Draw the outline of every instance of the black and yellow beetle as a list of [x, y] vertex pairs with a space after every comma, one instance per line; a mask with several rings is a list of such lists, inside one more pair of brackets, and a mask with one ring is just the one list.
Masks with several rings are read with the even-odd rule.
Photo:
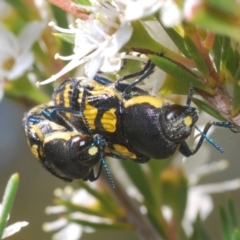
[[[97, 134], [93, 135], [89, 135], [75, 129], [71, 123], [59, 116], [64, 123], [64, 125], [60, 125], [46, 119], [42, 112], [47, 107], [53, 106], [50, 102], [48, 105], [40, 105], [32, 109], [25, 115], [23, 120], [25, 133], [27, 137], [28, 143], [34, 156], [39, 159], [44, 168], [57, 177], [66, 181], [71, 181], [74, 179], [80, 179], [93, 181], [97, 179], [101, 173], [102, 163], [100, 160], [102, 158], [100, 146], [105, 147], [105, 141]], [[94, 175], [93, 167], [99, 163], [100, 164], [97, 176]], [[102, 141], [102, 144], [98, 143]]]
[[[128, 159], [138, 163], [147, 163], [151, 158], [164, 159], [173, 155], [177, 150], [185, 156], [189, 157], [197, 152], [201, 146], [204, 139], [208, 141], [220, 151], [222, 150], [206, 133], [212, 125], [230, 128], [234, 127], [229, 122], [215, 122], [207, 124], [202, 133], [195, 125], [198, 119], [198, 112], [195, 108], [190, 106], [192, 98], [192, 88], [191, 86], [186, 105], [175, 104], [165, 99], [158, 98], [135, 86], [152, 73], [154, 66], [149, 60], [142, 71], [125, 76], [114, 82], [97, 75], [93, 80], [86, 84], [80, 79], [68, 79], [64, 82], [54, 91], [52, 104], [31, 110], [24, 118], [24, 124], [27, 137], [33, 153], [40, 159], [44, 167], [56, 176], [66, 180], [71, 180], [79, 178], [94, 181], [99, 177], [102, 165], [106, 171], [112, 186], [114, 185], [104, 159], [106, 155], [121, 159]], [[185, 141], [189, 136], [194, 126], [200, 131], [201, 136], [194, 150], [190, 149]], [[133, 77], [139, 77], [131, 84], [122, 83], [122, 81]], [[100, 167], [96, 177], [94, 176], [93, 167], [100, 161]], [[79, 141], [77, 146], [73, 137], [77, 137]], [[80, 146], [82, 141], [84, 146]], [[92, 149], [96, 150], [91, 153]]]

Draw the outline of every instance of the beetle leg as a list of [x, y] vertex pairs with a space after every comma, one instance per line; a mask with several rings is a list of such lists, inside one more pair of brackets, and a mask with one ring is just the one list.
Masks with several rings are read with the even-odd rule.
[[102, 169], [102, 162], [101, 160], [100, 165], [98, 171], [97, 176], [95, 176], [93, 167], [92, 169], [87, 177], [86, 177], [82, 180], [87, 181], [88, 180], [92, 182], [95, 181], [100, 177]]
[[93, 79], [97, 82], [103, 85], [109, 85], [113, 83], [113, 82], [108, 79], [101, 76], [96, 75]]
[[70, 122], [65, 119], [63, 115], [60, 114], [63, 113], [69, 113], [76, 114], [81, 116], [82, 114], [77, 111], [70, 108], [62, 107], [51, 106], [44, 108], [42, 111], [43, 116], [50, 121], [54, 122], [59, 125], [64, 126], [69, 130], [71, 130], [75, 129]]
[[231, 123], [227, 122], [210, 122], [208, 123], [207, 123], [203, 131], [201, 131], [196, 125], [195, 128], [200, 132], [201, 136], [194, 150], [192, 152], [188, 146], [185, 141], [181, 143], [179, 150], [184, 156], [188, 157], [195, 154], [198, 151], [202, 144], [205, 138], [210, 144], [211, 144], [218, 150], [223, 153], [223, 149], [212, 139], [208, 136], [207, 137], [207, 133], [211, 126], [216, 126], [228, 128], [233, 132], [237, 132], [237, 131]]
[[155, 66], [156, 65], [152, 63], [151, 60], [148, 60], [148, 61], [142, 70], [139, 71], [131, 74], [126, 75], [118, 79], [115, 84], [116, 88], [119, 88], [119, 83], [127, 79], [129, 79], [134, 77], [141, 76], [138, 78], [124, 90], [123, 94], [125, 94], [130, 91], [133, 87], [146, 78], [152, 73]]

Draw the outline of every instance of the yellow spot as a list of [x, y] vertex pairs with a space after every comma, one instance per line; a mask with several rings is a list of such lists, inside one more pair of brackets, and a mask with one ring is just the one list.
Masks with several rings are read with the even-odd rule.
[[71, 139], [73, 137], [79, 135], [79, 133], [77, 132], [72, 131], [74, 132], [53, 132], [47, 135], [46, 136], [44, 141], [44, 145], [45, 144], [53, 140], [57, 139], [61, 139], [67, 141]]
[[102, 125], [104, 129], [108, 132], [115, 132], [116, 130], [116, 126], [117, 118], [115, 114], [115, 108], [111, 108], [111, 109], [105, 112], [102, 117], [101, 120]]
[[56, 105], [60, 105], [60, 95], [59, 92], [56, 96], [55, 100], [56, 104]]
[[89, 103], [88, 105], [86, 100], [85, 110], [84, 108], [84, 114], [87, 120], [89, 125], [90, 125], [90, 128], [94, 130], [95, 129], [96, 129], [95, 123], [95, 119], [98, 113], [98, 109], [89, 105]]
[[172, 103], [171, 102], [165, 99], [163, 99], [157, 98], [153, 96], [149, 96], [145, 95], [147, 96], [140, 96], [134, 97], [124, 103], [124, 105], [126, 108], [136, 104], [148, 103], [149, 104], [156, 108], [160, 108], [164, 105], [168, 103]]
[[41, 142], [42, 141], [44, 140], [44, 135], [41, 130], [37, 125], [32, 125], [32, 127], [31, 131], [35, 133]]
[[88, 154], [92, 156], [93, 156], [97, 154], [98, 150], [99, 149], [95, 146], [94, 146], [90, 148], [89, 147]]
[[121, 95], [115, 88], [114, 83], [110, 85], [106, 86], [98, 83], [99, 82], [93, 81], [89, 84], [89, 85], [94, 87], [92, 91], [91, 92], [91, 96], [98, 96], [106, 94], [106, 95], [110, 96], [114, 96], [118, 98], [120, 100], [122, 100], [122, 96]]
[[186, 126], [190, 126], [191, 125], [193, 121], [191, 116], [187, 116], [186, 118], [185, 116], [184, 123]]
[[128, 157], [132, 159], [136, 159], [137, 158], [135, 154], [131, 152], [125, 147], [121, 145], [117, 144], [113, 144], [113, 146], [115, 150], [123, 155]]
[[38, 152], [38, 145], [35, 144], [31, 146], [31, 150], [34, 156], [38, 159], [39, 159]]
[[70, 97], [69, 92], [71, 89], [71, 84], [67, 84], [65, 87], [65, 88], [63, 92], [64, 106], [66, 107], [70, 107]]
[[70, 113], [65, 113], [66, 118], [69, 119], [71, 118], [72, 114]]

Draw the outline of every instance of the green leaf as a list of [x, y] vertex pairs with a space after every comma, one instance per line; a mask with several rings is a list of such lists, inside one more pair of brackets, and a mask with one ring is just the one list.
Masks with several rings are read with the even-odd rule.
[[233, 233], [232, 240], [240, 240], [240, 233], [239, 229], [235, 229]]
[[231, 224], [227, 216], [227, 214], [223, 207], [222, 206], [219, 208], [220, 214], [221, 223], [223, 235], [223, 240], [229, 240], [233, 239], [231, 237], [232, 234], [231, 233]]
[[160, 208], [162, 206], [163, 202], [162, 197], [163, 199], [162, 188], [162, 183], [160, 177], [162, 172], [168, 167], [171, 162], [172, 159], [170, 158], [167, 159], [158, 160], [156, 159], [150, 159], [152, 160], [148, 162], [148, 165], [151, 173], [148, 178], [151, 185], [153, 194], [154, 194], [155, 202], [158, 203], [158, 207]]
[[222, 51], [223, 39], [224, 37], [220, 35], [216, 35], [214, 41], [214, 43], [212, 49], [215, 65], [216, 67], [218, 72], [220, 72], [220, 67], [222, 55]]
[[196, 98], [193, 98], [192, 100], [194, 104], [196, 104], [197, 107], [210, 115], [221, 121], [226, 121], [226, 119], [225, 119], [220, 115], [218, 111], [214, 110], [216, 109], [212, 107], [203, 101], [200, 100]]
[[193, 225], [193, 234], [191, 238], [189, 239], [194, 240], [210, 240], [210, 238], [208, 234], [204, 228], [203, 229], [203, 224], [201, 220], [199, 215], [198, 215], [196, 220]]
[[185, 44], [189, 54], [196, 64], [199, 71], [201, 71], [205, 76], [209, 76], [210, 75], [209, 70], [207, 66], [205, 61], [204, 61], [203, 57], [200, 53], [198, 49], [194, 43], [189, 36], [186, 35], [184, 38]]
[[[57, 25], [67, 29], [69, 28], [68, 23], [67, 16], [67, 12], [64, 11], [58, 7], [55, 7], [57, 6], [51, 4], [52, 11], [54, 15], [56, 22], [57, 20]], [[63, 41], [62, 42], [61, 51], [61, 55], [65, 56], [73, 54], [72, 53], [72, 46], [65, 40]]]
[[239, 66], [235, 76], [234, 84], [233, 97], [232, 111], [232, 115], [235, 116], [240, 112], [240, 66]]
[[230, 218], [230, 220], [232, 225], [232, 229], [234, 229], [238, 227], [238, 222], [236, 212], [232, 198], [229, 197], [228, 200], [228, 210]]
[[221, 11], [226, 14], [228, 14], [226, 13], [236, 15], [238, 14], [239, 6], [235, 0], [227, 0], [229, 1], [221, 0], [208, 0], [206, 3], [209, 8], [214, 8], [219, 11]]
[[185, 45], [184, 40], [173, 28], [167, 28], [162, 25], [162, 26], [168, 35], [174, 43], [178, 48], [182, 54], [183, 54], [187, 57], [190, 58], [190, 56], [188, 50], [187, 50]]
[[53, 33], [53, 35], [66, 42], [74, 45], [75, 43], [75, 36], [71, 34], [59, 33]]
[[107, 223], [94, 222], [89, 220], [89, 221], [80, 220], [72, 218], [68, 218], [69, 221], [72, 222], [76, 223], [80, 225], [93, 227], [95, 229], [107, 229], [111, 230], [116, 229], [134, 230], [134, 228], [131, 224], [127, 223], [111, 223], [107, 224]]
[[188, 183], [183, 171], [180, 167], [177, 167], [173, 165], [171, 165], [163, 171], [161, 175], [162, 191], [162, 196], [164, 201], [164, 205], [165, 205], [169, 206], [172, 210], [175, 223], [178, 227], [181, 225], [181, 221], [184, 215], [186, 205], [187, 201], [187, 197]]
[[76, 0], [74, 1], [78, 4], [81, 4], [87, 6], [92, 6], [91, 2], [88, 0]]
[[189, 84], [193, 84], [194, 87], [199, 88], [209, 93], [210, 94], [214, 95], [214, 90], [210, 88], [206, 85], [198, 80], [196, 76], [183, 66], [177, 63], [170, 59], [164, 57], [153, 55], [149, 55], [149, 57], [153, 63], [164, 71], [176, 78], [177, 78], [183, 81], [189, 85]]
[[181, 80], [176, 78], [169, 75], [167, 75], [166, 78], [159, 91], [161, 95], [161, 96], [165, 96], [170, 94], [187, 95], [189, 91], [189, 85], [184, 82]]
[[11, 211], [14, 200], [19, 183], [19, 176], [16, 172], [16, 174], [13, 174], [10, 178], [5, 189], [2, 202], [2, 211], [0, 215], [0, 239], [2, 239], [3, 232], [6, 225], [8, 215], [10, 212]]
[[[151, 173], [149, 172], [148, 174], [144, 172], [140, 164], [134, 163], [135, 162], [126, 161], [122, 160], [121, 163], [125, 170], [127, 172], [129, 177], [142, 195], [144, 196], [144, 204], [147, 208], [147, 215], [150, 220], [155, 227], [161, 235], [166, 236], [165, 231], [166, 227], [165, 224], [166, 224], [160, 211], [156, 211], [156, 209], [160, 209], [160, 202], [157, 202], [159, 198], [155, 196], [155, 192], [153, 192], [153, 188], [150, 181], [149, 182], [149, 177], [151, 180]], [[155, 184], [154, 188], [160, 186], [156, 184], [160, 181], [153, 183]]]
[[[231, 14], [227, 14], [226, 12], [222, 12], [212, 8], [206, 9], [208, 8], [200, 8], [195, 11], [195, 13], [194, 17], [191, 22], [202, 28], [207, 29], [212, 32], [231, 37], [235, 38], [238, 41], [240, 41], [240, 29], [238, 24], [238, 20]], [[235, 8], [239, 10], [239, 7]]]
[[139, 164], [132, 162], [123, 160], [119, 162], [122, 164], [120, 165], [122, 165], [135, 186], [136, 186], [141, 193], [144, 197], [146, 202], [150, 205], [150, 204], [155, 206], [155, 198], [154, 200], [153, 194], [151, 190], [151, 186], [150, 186], [147, 178], [140, 164]]
[[17, 10], [21, 16], [22, 17], [26, 20], [29, 20], [30, 18], [31, 11], [29, 11], [29, 10], [25, 4], [24, 5], [23, 1], [7, 0], [6, 2], [10, 4], [13, 8]]
[[225, 37], [223, 40], [223, 47], [222, 61], [222, 69], [220, 69], [224, 72], [226, 71], [225, 69], [226, 67], [233, 77], [234, 77], [238, 68], [239, 64], [239, 53], [237, 49], [237, 55], [235, 52], [231, 43], [231, 41], [229, 38]]

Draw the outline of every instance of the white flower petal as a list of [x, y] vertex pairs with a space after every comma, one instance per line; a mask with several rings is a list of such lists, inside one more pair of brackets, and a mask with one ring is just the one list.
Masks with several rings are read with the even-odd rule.
[[125, 5], [126, 9], [125, 8], [124, 15], [122, 21], [131, 21], [143, 18], [152, 14], [156, 12], [159, 8], [163, 6], [164, 2], [163, 0], [139, 0], [135, 1], [131, 0], [120, 0], [116, 1], [119, 2]]
[[62, 228], [68, 224], [68, 221], [64, 218], [60, 218], [55, 221], [46, 223], [43, 224], [43, 230], [47, 232], [57, 230], [61, 228]]
[[33, 44], [38, 40], [42, 33], [42, 32], [46, 25], [46, 22], [33, 21], [26, 24], [26, 25], [21, 31], [18, 37], [19, 43], [19, 45], [23, 52], [29, 52]]
[[82, 235], [83, 229], [79, 224], [73, 223], [69, 223], [68, 225], [55, 234], [53, 235], [52, 239], [55, 240], [78, 240], [80, 239]]
[[74, 192], [71, 197], [71, 202], [74, 204], [79, 204], [81, 201], [81, 206], [88, 207], [90, 207], [96, 204], [97, 202], [96, 198], [92, 196], [89, 192], [84, 189], [82, 189], [78, 190], [74, 191]]
[[111, 219], [97, 216], [87, 214], [79, 212], [74, 212], [70, 214], [71, 218], [81, 220], [88, 221], [94, 223], [102, 223], [111, 224], [114, 222]]
[[171, 208], [167, 206], [162, 206], [161, 210], [165, 220], [167, 220], [169, 223], [171, 221], [173, 213]]
[[211, 197], [207, 194], [203, 193], [200, 189], [193, 187], [194, 188], [190, 188], [189, 193], [188, 191], [187, 205], [182, 223], [183, 229], [184, 227], [185, 233], [189, 236], [191, 236], [193, 230], [192, 225], [194, 221], [195, 221], [198, 214], [199, 214], [201, 219], [204, 220], [206, 219], [213, 209], [214, 206]]
[[65, 206], [61, 205], [56, 205], [58, 206], [50, 206], [46, 207], [45, 212], [47, 214], [56, 214], [63, 213], [67, 211], [67, 208]]
[[[44, 27], [44, 23], [40, 22], [30, 22], [21, 32], [17, 38], [12, 32], [5, 28], [5, 27], [0, 21], [0, 33], [1, 31], [0, 40], [0, 74], [2, 78], [8, 80], [12, 80], [17, 78], [24, 74], [25, 71], [30, 68], [34, 61], [34, 57], [30, 50], [33, 44], [39, 37]], [[12, 61], [13, 65], [11, 69], [7, 70], [2, 67], [6, 61]]]
[[25, 52], [27, 53], [23, 56], [24, 55], [18, 56], [20, 57], [16, 59], [15, 63], [12, 68], [11, 71], [8, 72], [6, 77], [8, 80], [12, 80], [17, 78], [21, 76], [26, 71], [31, 67], [34, 61], [34, 57], [32, 53], [30, 52]]
[[[11, 57], [16, 57], [19, 52], [19, 45], [17, 37], [10, 31], [0, 22], [0, 33], [1, 31], [0, 38], [0, 59], [2, 60], [6, 59], [10, 56]], [[1, 67], [1, 62], [0, 65]]]
[[105, 57], [102, 64], [101, 63], [100, 70], [102, 72], [115, 73], [121, 69], [122, 65], [122, 59], [118, 58], [114, 56], [112, 57]]
[[161, 10], [161, 20], [164, 26], [167, 27], [171, 27], [181, 23], [182, 19], [183, 18], [182, 13], [175, 2], [172, 0], [167, 0], [165, 4], [163, 6]]
[[110, 40], [107, 47], [103, 51], [103, 55], [106, 56], [113, 56], [120, 50], [123, 45], [129, 41], [132, 34], [133, 29], [132, 28], [130, 24], [125, 24], [121, 26], [113, 35]]
[[230, 180], [218, 183], [209, 184], [199, 185], [195, 187], [194, 188], [201, 192], [208, 194], [213, 193], [220, 193], [228, 191], [235, 190], [240, 188], [240, 178], [238, 178], [236, 179]]
[[26, 226], [30, 223], [23, 221], [21, 222], [17, 222], [9, 226], [4, 229], [3, 237], [2, 237], [3, 239], [12, 235], [19, 231], [20, 231], [21, 228]]

